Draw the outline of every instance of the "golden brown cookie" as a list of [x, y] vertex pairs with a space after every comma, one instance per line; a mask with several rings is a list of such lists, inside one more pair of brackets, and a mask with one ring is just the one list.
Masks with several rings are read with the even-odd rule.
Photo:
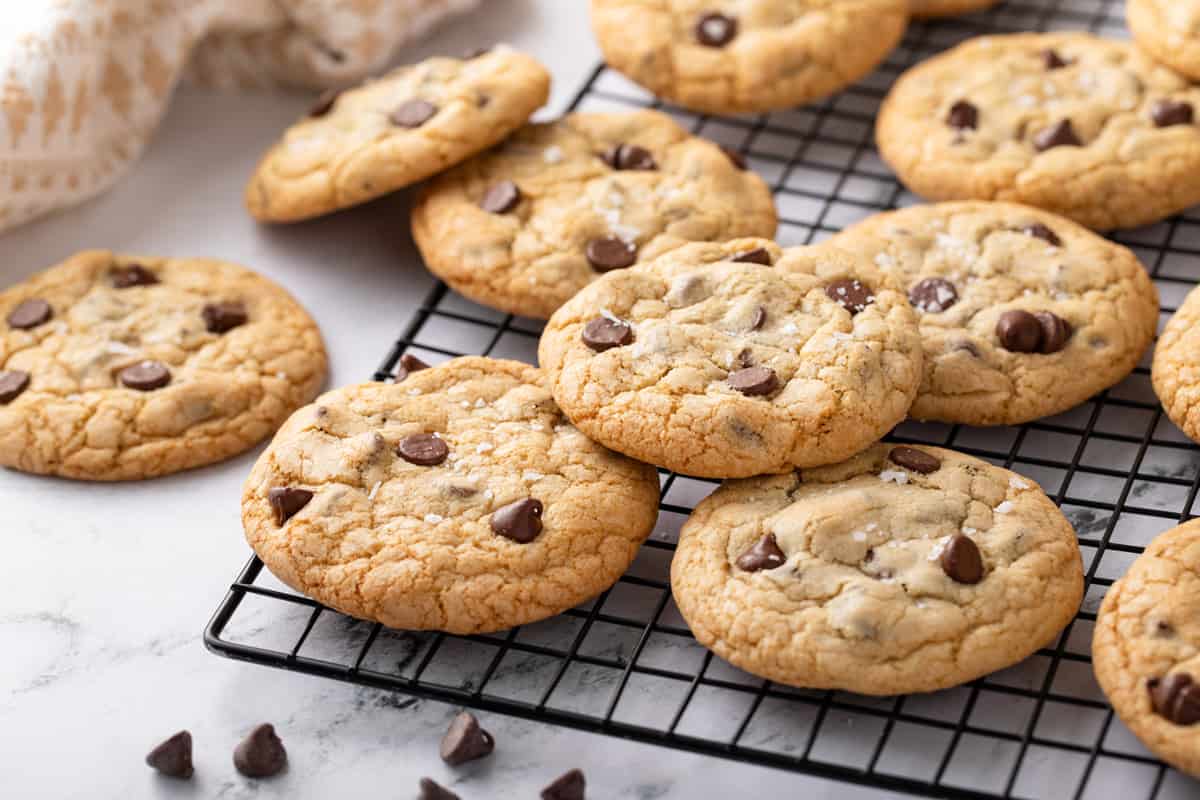
[[1165, 326], [1156, 346], [1152, 366], [1152, 383], [1168, 417], [1193, 440], [1200, 441], [1200, 289], [1193, 289]]
[[1156, 59], [1176, 70], [1194, 79], [1200, 80], [1200, 2], [1196, 0], [1129, 0], [1126, 4], [1126, 21], [1138, 45]]

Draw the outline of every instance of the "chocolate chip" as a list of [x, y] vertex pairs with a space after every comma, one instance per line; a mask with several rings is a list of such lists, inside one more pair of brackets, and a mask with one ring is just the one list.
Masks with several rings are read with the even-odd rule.
[[759, 305], [755, 309], [750, 323], [749, 330], [754, 331], [761, 329], [766, 322], [767, 318], [767, 312], [764, 306]]
[[38, 298], [33, 298], [24, 301], [11, 310], [7, 317], [7, 322], [10, 327], [17, 329], [30, 329], [43, 324], [51, 319], [53, 312], [50, 306], [45, 300]]
[[736, 361], [740, 368], [747, 368], [753, 366], [754, 362], [752, 349], [748, 348], [744, 348], [737, 354]]
[[160, 283], [156, 275], [138, 263], [115, 267], [110, 272], [111, 285], [117, 289], [153, 285]]
[[1194, 110], [1192, 104], [1185, 102], [1178, 102], [1168, 99], [1157, 101], [1151, 108], [1151, 116], [1156, 126], [1160, 128], [1178, 125], [1191, 125], [1194, 120]]
[[447, 458], [449, 450], [444, 440], [434, 434], [422, 433], [408, 436], [401, 440], [397, 448], [397, 453], [405, 460], [413, 464], [421, 466], [434, 466], [442, 463]]
[[319, 118], [328, 114], [333, 108], [340, 94], [340, 91], [331, 89], [321, 93], [308, 111], [308, 116], [312, 118]]
[[1054, 70], [1067, 66], [1070, 62], [1064, 59], [1053, 49], [1045, 49], [1041, 54], [1044, 65], [1047, 70]]
[[1041, 340], [1039, 352], [1043, 354], [1052, 354], [1060, 351], [1065, 347], [1073, 332], [1072, 326], [1065, 320], [1051, 312], [1041, 311], [1033, 314], [1041, 327]]
[[430, 365], [413, 355], [406, 353], [400, 357], [399, 364], [396, 370], [395, 377], [395, 382], [400, 382], [404, 380], [413, 372], [429, 368]]
[[606, 236], [588, 241], [585, 252], [586, 257], [593, 269], [602, 273], [631, 266], [636, 260], [637, 246], [615, 236]]
[[945, 545], [939, 559], [942, 568], [946, 575], [956, 582], [966, 584], [977, 584], [983, 579], [984, 571], [982, 556], [978, 547], [972, 539], [960, 533], [955, 533]]
[[581, 335], [581, 339], [585, 345], [598, 353], [616, 347], [628, 345], [634, 340], [633, 329], [629, 323], [601, 316], [593, 319], [585, 325]]
[[583, 772], [578, 769], [572, 769], [558, 778], [541, 791], [541, 800], [585, 800], [585, 780]]
[[637, 170], [648, 171], [657, 169], [657, 164], [649, 150], [640, 146], [622, 143], [613, 146], [602, 156], [604, 161], [613, 168], [619, 170]]
[[730, 260], [739, 263], [753, 263], [763, 265], [772, 265], [770, 253], [764, 248], [759, 247], [733, 256]]
[[229, 301], [206, 304], [202, 311], [202, 317], [209, 332], [221, 334], [244, 324], [248, 321], [248, 313], [243, 303], [236, 301]]
[[472, 60], [487, 54], [491, 52], [492, 47], [488, 46], [481, 46], [464, 52], [462, 58], [464, 60]]
[[842, 279], [828, 285], [825, 290], [826, 296], [837, 302], [853, 315], [861, 312], [875, 299], [871, 289], [856, 279]]
[[1009, 310], [1000, 315], [996, 327], [996, 334], [1002, 346], [1011, 352], [1030, 353], [1037, 352], [1041, 346], [1042, 330], [1040, 321], [1031, 313], [1021, 310]]
[[494, 740], [490, 733], [483, 729], [474, 715], [464, 711], [458, 714], [451, 723], [440, 744], [440, 756], [444, 762], [452, 766], [457, 766], [486, 756], [493, 752]]
[[515, 208], [521, 199], [522, 195], [516, 184], [508, 180], [504, 180], [493, 185], [488, 189], [479, 203], [480, 207], [487, 212], [495, 214], [503, 214]]
[[28, 388], [30, 381], [30, 373], [18, 370], [0, 370], [0, 405], [4, 405], [13, 401]]
[[413, 99], [407, 101], [394, 110], [390, 115], [389, 119], [394, 125], [405, 128], [416, 128], [422, 125], [436, 114], [438, 110], [437, 106], [427, 101], [420, 99]]
[[724, 145], [717, 145], [731, 162], [740, 170], [744, 171], [748, 169], [748, 165], [744, 157], [740, 153], [733, 149]]
[[1164, 620], [1158, 620], [1155, 624], [1155, 628], [1154, 635], [1161, 638], [1169, 638], [1174, 636], [1175, 632], [1174, 627], [1168, 622]]
[[1061, 246], [1062, 242], [1058, 235], [1051, 229], [1047, 226], [1041, 223], [1033, 223], [1022, 228], [1021, 232], [1028, 236], [1040, 239], [1056, 247]]
[[736, 566], [743, 571], [752, 572], [774, 569], [786, 563], [786, 556], [778, 546], [775, 534], [767, 533], [739, 556], [736, 562]]
[[908, 295], [911, 304], [918, 310], [928, 313], [940, 313], [955, 305], [959, 299], [954, 284], [942, 278], [928, 278], [919, 282], [910, 288]]
[[304, 489], [289, 487], [276, 487], [269, 490], [268, 495], [268, 501], [274, 513], [277, 526], [282, 526], [292, 517], [306, 506], [314, 496], [313, 492]]
[[957, 130], [976, 130], [978, 123], [978, 108], [966, 100], [959, 100], [952, 105], [946, 117], [946, 124], [950, 127]]
[[441, 786], [431, 779], [427, 777], [422, 777], [419, 782], [420, 794], [418, 800], [460, 800], [460, 796]]
[[922, 450], [906, 446], [897, 446], [890, 451], [888, 457], [892, 462], [902, 467], [921, 474], [930, 474], [938, 470], [941, 465], [940, 459]]
[[236, 769], [245, 776], [255, 778], [271, 777], [283, 770], [287, 762], [286, 750], [271, 724], [265, 723], [252, 730], [235, 748], [233, 759]]
[[1189, 673], [1177, 672], [1161, 678], [1150, 679], [1147, 684], [1150, 694], [1152, 705], [1156, 713], [1177, 725], [1190, 725], [1200, 722], [1200, 687], [1195, 684]]
[[532, 542], [542, 530], [542, 522], [543, 504], [539, 500], [532, 498], [525, 498], [499, 508], [491, 516], [490, 525], [493, 532], [520, 543]]
[[118, 374], [118, 379], [120, 383], [129, 388], [140, 391], [151, 391], [165, 386], [171, 381], [171, 374], [168, 368], [161, 362], [153, 360], [145, 360], [123, 368]]
[[772, 369], [760, 366], [755, 366], [741, 369], [729, 374], [727, 381], [729, 386], [747, 396], [765, 396], [775, 391], [779, 385], [778, 377]]
[[147, 765], [168, 777], [186, 779], [191, 778], [194, 773], [192, 754], [192, 738], [190, 732], [183, 730], [170, 737], [152, 749], [145, 759]]
[[721, 47], [727, 44], [736, 37], [738, 30], [738, 23], [736, 18], [719, 13], [708, 13], [701, 16], [695, 26], [695, 34], [698, 41], [705, 46], [714, 47]]
[[1033, 143], [1036, 150], [1043, 151], [1062, 146], [1082, 146], [1082, 143], [1074, 131], [1070, 119], [1064, 119], [1047, 128], [1040, 131], [1034, 136]]

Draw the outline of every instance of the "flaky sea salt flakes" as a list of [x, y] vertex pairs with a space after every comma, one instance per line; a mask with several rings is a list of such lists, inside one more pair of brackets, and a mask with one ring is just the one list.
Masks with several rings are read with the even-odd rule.
[[610, 321], [618, 323], [624, 322], [606, 307], [601, 307], [600, 312], [601, 316]]
[[879, 473], [880, 480], [884, 482], [894, 482], [900, 485], [904, 485], [908, 483], [908, 474], [900, 470], [884, 470]]
[[541, 473], [533, 470], [528, 470], [523, 473], [522, 478], [524, 481], [533, 482], [541, 479], [545, 476]]
[[420, 388], [411, 388], [407, 390], [407, 394], [411, 396], [417, 396], [423, 393]]
[[545, 427], [542, 423], [534, 421], [529, 423], [529, 428], [534, 431], [544, 431]]
[[368, 495], [368, 500], [372, 502], [375, 498], [381, 486], [382, 481], [377, 481], [372, 487]]
[[1019, 477], [1013, 476], [1010, 478], [1009, 485], [1011, 488], [1021, 490], [1030, 488], [1030, 484]]
[[875, 264], [882, 269], [890, 269], [896, 266], [896, 260], [889, 254], [884, 252], [880, 252], [875, 255], [874, 260]]
[[854, 541], [859, 542], [863, 542], [867, 540], [867, 535], [865, 531], [860, 530], [856, 530], [851, 533], [851, 537]]
[[487, 405], [485, 401], [481, 398], [477, 398], [474, 404], [474, 408], [482, 408]]
[[431, 513], [424, 516], [424, 521], [429, 524], [436, 524], [441, 523], [445, 519], [440, 515]]
[[550, 165], [561, 163], [564, 159], [562, 148], [556, 145], [551, 145], [543, 150], [542, 156], [545, 163]]
[[476, 452], [481, 454], [489, 452], [494, 449], [494, 445], [489, 442], [480, 442], [476, 448]]
[[994, 512], [1000, 514], [1006, 514], [1012, 512], [1014, 508], [1014, 505], [1011, 501], [1005, 500], [995, 507]]
[[939, 559], [951, 538], [950, 536], [944, 536], [937, 540], [937, 541], [927, 557], [928, 561], [935, 561]]

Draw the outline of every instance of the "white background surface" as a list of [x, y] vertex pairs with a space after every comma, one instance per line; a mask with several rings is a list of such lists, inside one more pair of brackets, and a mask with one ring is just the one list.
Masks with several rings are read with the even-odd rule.
[[[256, 797], [415, 797], [418, 776], [430, 775], [470, 798], [533, 797], [550, 780], [573, 765], [586, 770], [590, 798], [704, 799], [733, 797], [882, 798], [893, 795], [493, 716], [483, 718], [499, 742], [494, 758], [454, 773], [436, 759], [437, 742], [454, 709], [425, 701], [403, 707], [403, 698], [221, 659], [204, 651], [200, 631], [248, 553], [238, 522], [239, 486], [256, 452], [222, 464], [163, 479], [122, 485], [86, 484], [0, 472], [0, 787], [0, 795], [13, 798]], [[367, 380], [431, 284], [410, 243], [404, 195], [318, 222], [273, 230], [256, 226], [241, 209], [241, 188], [263, 148], [311, 102], [298, 95], [218, 95], [182, 89], [145, 157], [115, 190], [84, 206], [0, 237], [0, 284], [9, 285], [83, 248], [100, 247], [132, 253], [209, 256], [246, 264], [283, 283], [312, 311], [326, 335], [333, 366], [331, 385]], [[534, 54], [550, 67], [556, 80], [550, 110], [560, 111], [597, 61], [582, 0], [487, 0], [485, 10], [444, 27], [427, 46], [404, 53], [404, 61], [504, 40]], [[258, 783], [238, 777], [230, 762], [231, 749], [245, 730], [262, 721], [275, 722], [290, 752], [291, 768], [283, 777]], [[180, 728], [190, 728], [196, 743], [196, 779], [184, 784], [156, 777], [141, 761], [150, 747]]]

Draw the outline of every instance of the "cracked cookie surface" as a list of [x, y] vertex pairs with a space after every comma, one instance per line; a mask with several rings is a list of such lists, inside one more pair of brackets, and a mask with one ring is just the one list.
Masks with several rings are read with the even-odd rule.
[[242, 267], [214, 260], [131, 256], [87, 250], [0, 293], [0, 464], [28, 472], [92, 480], [123, 480], [147, 478], [219, 461], [250, 448], [275, 430], [290, 413], [316, 396], [327, 374], [327, 358], [318, 328], [301, 306], [280, 286]]
[[569, 418], [590, 437], [626, 455], [684, 473], [708, 477], [744, 477], [839, 461], [868, 446], [905, 417], [920, 381], [922, 353], [915, 314], [901, 293], [887, 286], [867, 262], [827, 247], [782, 250], [771, 241], [747, 239], [718, 244], [690, 244], [637, 268], [607, 274], [572, 298], [548, 322], [539, 345], [539, 361], [552, 377], [555, 397]]
[[910, 0], [911, 11], [914, 17], [929, 17], [953, 15], [968, 13], [985, 9], [997, 4], [998, 0]]
[[607, 63], [656, 95], [689, 108], [716, 114], [759, 112], [789, 108], [832, 94], [870, 73], [899, 42], [908, 21], [908, 0], [640, 0], [591, 0], [592, 27]]
[[1074, 614], [1082, 597], [1083, 573], [1075, 533], [1057, 507], [1031, 481], [977, 459], [938, 448], [879, 444], [843, 463], [792, 474], [728, 482], [699, 504], [683, 528], [671, 568], [673, 596], [698, 641], [739, 668], [784, 684], [878, 695], [931, 691], [954, 686], [1018, 662], [1053, 640]]
[[1107, 591], [1093, 632], [1092, 655], [1096, 678], [1118, 716], [1149, 750], [1175, 767], [1194, 776], [1200, 776], [1200, 727], [1194, 714], [1200, 697], [1195, 686], [1180, 687], [1173, 698], [1165, 698], [1151, 688], [1188, 675], [1193, 681], [1200, 678], [1200, 556], [1200, 521], [1194, 520], [1159, 535]]
[[429, 177], [497, 143], [526, 122], [548, 97], [551, 76], [535, 59], [502, 46], [468, 60], [439, 57], [401, 68], [339, 94], [322, 96], [308, 116], [292, 125], [262, 159], [245, 190], [245, 205], [253, 217], [264, 222], [289, 222], [308, 219], [365, 202]]
[[1156, 345], [1152, 365], [1152, 381], [1154, 389], [1170, 419], [1193, 440], [1200, 441], [1200, 289], [1193, 289], [1167, 323]]
[[1126, 21], [1138, 45], [1159, 61], [1188, 76], [1200, 80], [1200, 0], [1129, 0], [1126, 4]]
[[[257, 462], [243, 489], [242, 516], [247, 539], [271, 571], [288, 585], [347, 614], [403, 629], [433, 629], [464, 633], [501, 630], [554, 615], [604, 591], [627, 569], [656, 521], [659, 483], [654, 468], [619, 456], [588, 440], [561, 415], [536, 368], [511, 361], [466, 357], [414, 372], [398, 384], [369, 383], [330, 391], [292, 416]], [[300, 491], [301, 504], [273, 503], [272, 490]]]
[[[720, 241], [741, 236], [773, 236], [777, 217], [769, 188], [756, 174], [742, 168], [713, 143], [694, 137], [664, 113], [646, 110], [620, 113], [573, 113], [556, 122], [526, 126], [500, 146], [432, 180], [423, 191], [412, 212], [413, 235], [430, 270], [467, 298], [511, 313], [545, 319], [577, 291], [607, 271], [650, 259], [690, 241]], [[608, 250], [595, 251], [601, 241]]]
[[[910, 417], [978, 425], [1016, 424], [1066, 411], [1128, 376], [1153, 340], [1158, 316], [1158, 292], [1133, 252], [1063, 218], [1031, 207], [1005, 203], [967, 202], [918, 206], [875, 216], [842, 231], [830, 243], [868, 259], [905, 289], [918, 315], [925, 354], [925, 374]], [[1066, 337], [1053, 342], [1044, 337], [1031, 353], [1003, 337], [1002, 322], [1009, 313], [1050, 314], [1067, 323]]]
[[1028, 34], [979, 37], [915, 66], [900, 77], [890, 91], [877, 117], [876, 138], [882, 156], [909, 189], [931, 200], [1002, 200], [1032, 205], [1063, 215], [1095, 229], [1132, 227], [1157, 221], [1200, 201], [1200, 183], [1193, 179], [1200, 166], [1200, 129], [1193, 123], [1194, 111], [1200, 103], [1200, 89], [1176, 73], [1157, 64], [1128, 43], [1077, 33]]

